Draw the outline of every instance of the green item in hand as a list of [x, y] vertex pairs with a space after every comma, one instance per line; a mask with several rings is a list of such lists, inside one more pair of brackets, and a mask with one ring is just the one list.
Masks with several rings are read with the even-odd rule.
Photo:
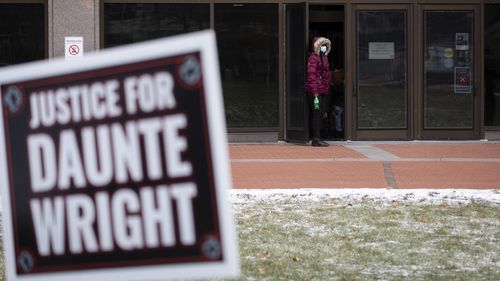
[[319, 101], [318, 96], [315, 96], [314, 98], [313, 105], [314, 109], [319, 109]]

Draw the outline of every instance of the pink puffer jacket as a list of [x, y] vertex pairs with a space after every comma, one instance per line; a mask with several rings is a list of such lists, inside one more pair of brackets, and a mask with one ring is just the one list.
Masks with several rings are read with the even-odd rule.
[[[311, 94], [318, 94], [325, 95], [328, 93], [330, 81], [330, 69], [329, 62], [327, 56], [331, 49], [331, 42], [326, 38], [322, 37], [318, 37], [313, 40], [313, 44], [314, 50], [310, 55], [308, 59], [307, 66], [307, 76], [306, 91]], [[326, 53], [320, 56], [320, 48], [322, 45], [326, 45], [327, 49]], [[323, 65], [321, 64], [321, 60], [323, 60]]]

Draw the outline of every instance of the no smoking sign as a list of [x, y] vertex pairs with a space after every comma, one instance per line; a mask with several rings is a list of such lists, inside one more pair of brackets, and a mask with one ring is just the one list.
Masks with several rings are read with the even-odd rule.
[[80, 48], [76, 45], [70, 45], [68, 50], [70, 54], [71, 55], [75, 56], [79, 54]]
[[83, 57], [83, 37], [65, 37], [65, 56], [66, 60], [72, 59], [79, 58]]

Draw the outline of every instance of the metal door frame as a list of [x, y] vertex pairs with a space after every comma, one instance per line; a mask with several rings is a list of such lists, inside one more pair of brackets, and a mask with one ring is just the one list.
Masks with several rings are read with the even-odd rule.
[[[281, 105], [283, 106], [282, 114], [283, 118], [284, 139], [289, 142], [305, 143], [308, 142], [309, 136], [309, 127], [308, 116], [309, 112], [307, 103], [305, 90], [302, 97], [304, 97], [303, 104], [304, 123], [302, 130], [294, 129], [288, 127], [288, 111], [291, 109], [288, 105], [288, 91], [287, 86], [289, 77], [287, 77], [288, 67], [287, 55], [284, 49], [288, 49], [287, 42], [287, 5], [302, 6], [304, 14], [304, 44], [303, 48], [305, 52], [304, 55], [304, 71], [306, 67], [307, 49], [307, 43], [309, 23], [309, 4], [306, 2], [292, 2], [290, 3], [282, 3], [282, 4], [279, 10], [282, 15], [280, 22], [281, 27], [280, 30], [282, 44], [280, 45], [286, 48], [280, 48], [280, 56], [281, 60], [280, 67], [281, 71], [280, 72], [282, 86], [280, 88], [283, 98]], [[304, 75], [304, 84], [305, 82], [305, 72]]]

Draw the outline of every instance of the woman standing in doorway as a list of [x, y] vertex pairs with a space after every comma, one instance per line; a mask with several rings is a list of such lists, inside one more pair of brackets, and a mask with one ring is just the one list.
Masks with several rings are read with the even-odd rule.
[[328, 146], [328, 144], [320, 139], [320, 130], [323, 116], [325, 115], [326, 109], [326, 98], [329, 91], [330, 77], [330, 66], [327, 56], [331, 49], [331, 42], [329, 39], [322, 37], [317, 37], [312, 41], [313, 52], [309, 55], [307, 65], [307, 79], [306, 90], [308, 93], [309, 101], [312, 111], [312, 118], [311, 123], [313, 139], [312, 140], [312, 146]]

